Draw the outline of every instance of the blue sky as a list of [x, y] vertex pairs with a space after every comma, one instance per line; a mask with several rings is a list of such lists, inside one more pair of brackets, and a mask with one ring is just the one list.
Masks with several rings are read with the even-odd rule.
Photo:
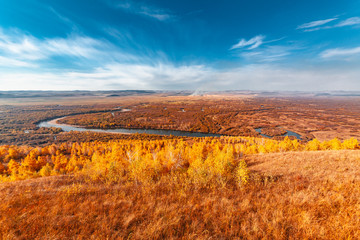
[[346, 90], [360, 90], [360, 0], [325, 1], [321, 0], [283, 1], [254, 0], [192, 1], [186, 0], [174, 1], [155, 0], [151, 1], [119, 0], [0, 0], [0, 90], [100, 90], [135, 89], [170, 90], [288, 90], [311, 91]]

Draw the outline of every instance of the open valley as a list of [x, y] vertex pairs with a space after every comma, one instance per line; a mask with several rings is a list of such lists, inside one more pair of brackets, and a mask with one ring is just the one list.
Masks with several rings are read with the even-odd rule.
[[[191, 239], [196, 238], [245, 239], [294, 239], [305, 238], [340, 239], [346, 236], [353, 239], [360, 237], [359, 224], [360, 204], [359, 200], [360, 134], [360, 102], [358, 97], [282, 96], [267, 97], [260, 94], [226, 93], [197, 96], [186, 94], [179, 95], [173, 92], [158, 93], [135, 93], [125, 96], [108, 97], [104, 94], [94, 97], [80, 97], [79, 102], [63, 97], [60, 102], [56, 97], [48, 97], [46, 102], [34, 96], [30, 99], [33, 104], [23, 103], [21, 99], [5, 99], [8, 104], [0, 106], [1, 137], [0, 156], [0, 194], [2, 201], [0, 205], [0, 235], [5, 239], [88, 239], [89, 235], [97, 239]], [[215, 136], [162, 135], [164, 130], [182, 133], [211, 133]], [[155, 134], [123, 133], [118, 129], [137, 131], [141, 129], [153, 130]], [[298, 134], [299, 138], [292, 136], [283, 136], [288, 131]], [[117, 129], [117, 133], [110, 132]]]

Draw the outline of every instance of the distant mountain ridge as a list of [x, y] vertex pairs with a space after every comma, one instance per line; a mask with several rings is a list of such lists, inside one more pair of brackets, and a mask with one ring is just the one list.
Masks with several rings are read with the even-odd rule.
[[333, 97], [360, 97], [360, 91], [317, 91], [313, 92], [297, 91], [262, 91], [240, 90], [215, 91], [183, 90], [118, 90], [84, 91], [80, 90], [68, 91], [41, 91], [35, 90], [29, 91], [23, 90], [21, 91], [0, 91], [0, 98], [42, 98], [65, 97], [116, 97], [141, 95], [164, 94], [170, 96], [186, 96], [190, 95], [194, 96], [213, 95], [251, 95], [261, 97], [292, 97]]

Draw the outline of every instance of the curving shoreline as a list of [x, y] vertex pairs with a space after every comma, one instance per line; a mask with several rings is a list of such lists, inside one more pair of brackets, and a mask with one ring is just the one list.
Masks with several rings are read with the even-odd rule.
[[[168, 130], [146, 129], [129, 129], [125, 128], [109, 129], [98, 129], [86, 128], [82, 126], [73, 125], [58, 123], [58, 120], [62, 119], [68, 116], [63, 116], [56, 119], [42, 121], [38, 123], [38, 127], [56, 127], [61, 129], [66, 132], [75, 131], [79, 131], [83, 132], [87, 131], [94, 132], [110, 133], [123, 134], [131, 134], [140, 133], [160, 135], [164, 135], [168, 136], [170, 135], [184, 137], [218, 137], [226, 135], [219, 134], [207, 133], [191, 132], [176, 130]], [[291, 131], [285, 130], [288, 132], [281, 136], [293, 136], [300, 140], [301, 140], [301, 135]], [[273, 138], [261, 133], [261, 128], [257, 128], [256, 131], [262, 136], [268, 138]]]
[[84, 131], [99, 132], [108, 133], [127, 134], [144, 133], [148, 134], [163, 135], [167, 135], [187, 137], [219, 137], [224, 135], [218, 134], [206, 133], [190, 132], [174, 130], [166, 130], [144, 129], [128, 129], [124, 128], [112, 129], [91, 129], [85, 128], [81, 126], [72, 125], [57, 123], [57, 121], [66, 117], [68, 116], [63, 116], [61, 117], [50, 120], [43, 121], [37, 124], [39, 128], [40, 127], [54, 127], [61, 128], [62, 130], [66, 132], [73, 131]]
[[[300, 139], [302, 138], [300, 134], [294, 132], [292, 131], [286, 130], [285, 129], [286, 133], [282, 135], [280, 135], [281, 137], [290, 136], [296, 137], [298, 140], [302, 140]], [[255, 131], [259, 133], [262, 136], [267, 138], [271, 138], [273, 137], [265, 134], [262, 134], [262, 128], [256, 128]]]

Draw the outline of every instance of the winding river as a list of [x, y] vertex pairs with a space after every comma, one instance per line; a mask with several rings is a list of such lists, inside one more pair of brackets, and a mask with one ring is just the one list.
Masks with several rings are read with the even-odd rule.
[[222, 136], [221, 134], [203, 133], [195, 132], [191, 132], [172, 130], [165, 130], [143, 129], [127, 129], [123, 128], [113, 129], [89, 129], [78, 126], [57, 123], [57, 121], [66, 117], [65, 115], [64, 117], [62, 117], [51, 120], [40, 122], [37, 127], [55, 127], [60, 128], [64, 131], [66, 132], [73, 131], [86, 131], [106, 133], [116, 133], [127, 134], [142, 133], [160, 135], [167, 135], [187, 137], [218, 137]]
[[[129, 134], [142, 133], [160, 135], [168, 135], [186, 137], [219, 137], [224, 135], [219, 134], [207, 133], [192, 132], [173, 130], [166, 130], [144, 129], [128, 129], [124, 128], [112, 129], [90, 129], [79, 126], [75, 126], [66, 124], [57, 123], [57, 121], [66, 117], [66, 116], [58, 118], [51, 120], [43, 121], [38, 124], [38, 127], [54, 127], [61, 128], [64, 132], [75, 131], [87, 131], [105, 133], [112, 133]], [[281, 136], [294, 136], [301, 141], [301, 135], [291, 131], [287, 131], [287, 133]], [[254, 129], [264, 137], [270, 138], [272, 137], [261, 133], [261, 128]]]

